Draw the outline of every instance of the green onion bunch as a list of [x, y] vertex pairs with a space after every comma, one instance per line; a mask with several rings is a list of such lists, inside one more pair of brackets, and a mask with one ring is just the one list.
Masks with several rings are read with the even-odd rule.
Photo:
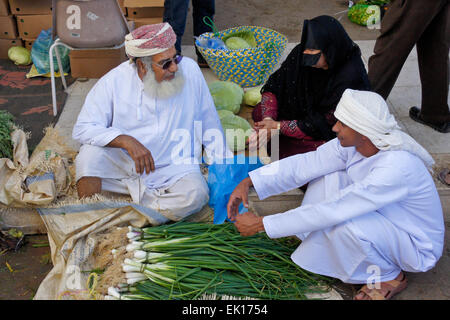
[[14, 118], [12, 114], [5, 110], [0, 110], [0, 158], [8, 158], [12, 160], [13, 156], [13, 147], [11, 137], [11, 133], [13, 129], [13, 124], [14, 126], [13, 120]]
[[263, 233], [248, 237], [242, 237], [231, 222], [218, 225], [204, 223], [178, 222], [173, 224], [139, 229], [130, 227], [127, 236], [130, 241], [126, 251], [133, 253], [134, 259], [125, 259], [122, 268], [126, 275], [127, 282], [109, 288], [106, 299], [146, 299], [150, 300], [187, 299], [198, 299], [204, 294], [218, 296], [231, 296], [241, 298], [268, 299], [306, 299], [306, 293], [323, 292], [323, 285], [330, 281], [327, 278], [307, 272], [291, 261], [290, 256], [300, 242], [293, 239], [273, 240]]

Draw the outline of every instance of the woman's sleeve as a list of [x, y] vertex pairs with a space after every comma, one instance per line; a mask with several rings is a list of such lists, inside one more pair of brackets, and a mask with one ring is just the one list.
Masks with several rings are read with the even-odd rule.
[[280, 121], [280, 131], [283, 135], [302, 140], [314, 140], [314, 139], [303, 132], [298, 125], [298, 120], [284, 120]]
[[[278, 103], [275, 94], [269, 92], [265, 92], [262, 94], [261, 105], [261, 111], [262, 119], [269, 117], [277, 121], [278, 115]], [[311, 140], [315, 140], [312, 138], [305, 134], [299, 127], [296, 120], [280, 120], [280, 128], [281, 134], [298, 139]]]
[[[278, 113], [278, 103], [275, 94], [268, 92], [264, 92], [262, 95], [261, 105], [261, 109], [262, 119], [269, 117], [277, 121]], [[298, 125], [298, 120], [280, 120], [280, 131], [283, 135], [298, 139], [305, 140], [315, 140], [303, 132]]]
[[265, 92], [262, 94], [261, 105], [261, 109], [262, 119], [269, 117], [275, 120], [277, 119], [278, 115], [278, 105], [276, 95], [270, 92]]

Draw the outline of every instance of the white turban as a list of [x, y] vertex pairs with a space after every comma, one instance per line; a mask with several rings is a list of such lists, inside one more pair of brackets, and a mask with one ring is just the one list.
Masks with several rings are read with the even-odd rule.
[[370, 139], [370, 140], [379, 150], [405, 150], [419, 157], [425, 163], [426, 167], [430, 169], [435, 162], [429, 153], [409, 135], [402, 131], [394, 117], [389, 111], [388, 106], [384, 99], [376, 93], [367, 91], [359, 91], [350, 89], [346, 89], [343, 94], [334, 114], [337, 119], [354, 130]]
[[158, 23], [160, 24], [145, 25], [138, 28], [125, 36], [125, 50], [127, 55], [131, 57], [143, 57], [155, 55], [165, 51], [173, 46], [176, 41], [176, 35], [169, 23]]

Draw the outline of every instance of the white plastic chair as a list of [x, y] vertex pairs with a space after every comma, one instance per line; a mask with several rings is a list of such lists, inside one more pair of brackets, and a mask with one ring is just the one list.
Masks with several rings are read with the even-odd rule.
[[[52, 39], [56, 39], [49, 49], [52, 94], [53, 116], [57, 115], [56, 87], [55, 82], [55, 71], [53, 57], [55, 53], [64, 90], [67, 91], [67, 84], [65, 79], [64, 72], [58, 50], [53, 50], [59, 46], [63, 46], [71, 50], [105, 50], [118, 49], [124, 47], [124, 33], [130, 32], [130, 28], [121, 10], [117, 0], [92, 0], [92, 5], [102, 5], [109, 10], [113, 10], [115, 15], [101, 13], [106, 15], [106, 19], [122, 19], [122, 21], [113, 20], [107, 21], [116, 27], [117, 34], [113, 35], [107, 34], [111, 39], [109, 43], [104, 42], [102, 46], [94, 46], [98, 40], [94, 37], [88, 38], [83, 38], [83, 33], [88, 37], [94, 34], [81, 29], [82, 25], [91, 24], [87, 27], [91, 27], [97, 16], [89, 10], [89, 3], [91, 0], [52, 0], [53, 16], [53, 26]], [[64, 6], [67, 16], [63, 14], [57, 15], [57, 8], [61, 8]], [[71, 39], [68, 35], [68, 33], [79, 35], [73, 39], [73, 43], [70, 43]], [[64, 42], [60, 39], [60, 35], [66, 39]], [[57, 25], [63, 30], [62, 31], [57, 29]], [[80, 12], [88, 10], [87, 14]], [[76, 29], [77, 34], [71, 29]], [[102, 19], [102, 27], [105, 23]], [[74, 26], [76, 28], [68, 28]]]
[[124, 46], [124, 42], [119, 45], [113, 47], [91, 48], [74, 48], [64, 43], [57, 38], [52, 45], [49, 50], [50, 67], [51, 79], [52, 93], [53, 115], [56, 116], [57, 114], [56, 88], [55, 79], [55, 75], [53, 57], [53, 52], [55, 52], [62, 83], [66, 93], [68, 89], [64, 74], [64, 71], [62, 67], [61, 59], [59, 55], [58, 50], [53, 50], [58, 46], [62, 46], [66, 47], [71, 50], [105, 50], [118, 49]]

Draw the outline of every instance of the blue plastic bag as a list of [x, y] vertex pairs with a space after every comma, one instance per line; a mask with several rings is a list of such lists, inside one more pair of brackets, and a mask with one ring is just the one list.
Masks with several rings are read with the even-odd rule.
[[[50, 47], [53, 43], [52, 38], [52, 28], [41, 31], [38, 37], [33, 44], [31, 52], [31, 58], [39, 74], [46, 74], [50, 72], [50, 66], [49, 51]], [[56, 53], [55, 51], [58, 50], [64, 72], [68, 72], [70, 69], [69, 52], [71, 51], [67, 48], [62, 46], [57, 46], [53, 53], [53, 57], [54, 67], [55, 72], [59, 72], [59, 67], [57, 62]]]
[[[209, 166], [208, 177], [208, 184], [210, 192], [209, 206], [214, 209], [214, 224], [222, 224], [227, 218], [227, 205], [230, 195], [239, 183], [244, 179], [248, 177], [248, 173], [264, 165], [257, 157], [244, 157], [242, 154], [234, 157], [232, 165], [228, 163], [220, 164], [213, 163]], [[240, 213], [245, 212], [246, 208], [241, 204], [239, 208]]]
[[203, 37], [199, 36], [201, 37], [196, 37], [196, 45], [207, 49], [218, 49], [228, 51], [228, 49], [224, 42], [220, 39], [215, 37], [213, 38], [207, 38]]

